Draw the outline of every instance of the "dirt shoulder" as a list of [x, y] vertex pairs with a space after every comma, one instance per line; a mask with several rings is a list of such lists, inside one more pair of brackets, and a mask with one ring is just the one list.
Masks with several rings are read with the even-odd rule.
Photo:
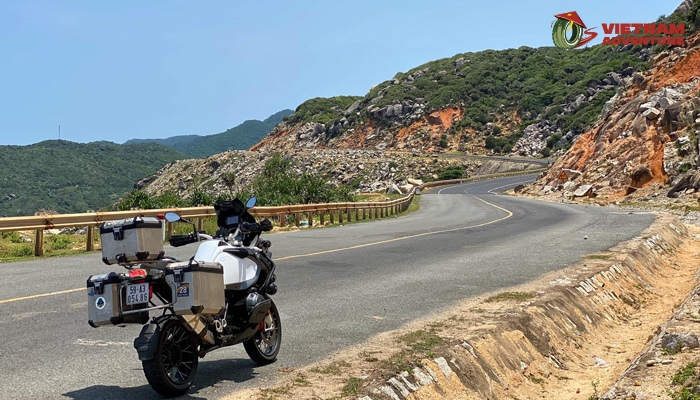
[[410, 324], [399, 330], [380, 334], [357, 346], [345, 350], [323, 361], [295, 370], [279, 369], [279, 380], [275, 386], [232, 393], [226, 399], [398, 399], [600, 399], [607, 392], [607, 398], [670, 398], [671, 376], [700, 354], [697, 350], [686, 350], [673, 354], [660, 350], [661, 337], [667, 332], [700, 333], [700, 300], [694, 298], [700, 250], [700, 229], [692, 225], [685, 226], [674, 216], [663, 214], [639, 237], [600, 254], [585, 256], [579, 263], [549, 274], [533, 282], [465, 301], [444, 312]]

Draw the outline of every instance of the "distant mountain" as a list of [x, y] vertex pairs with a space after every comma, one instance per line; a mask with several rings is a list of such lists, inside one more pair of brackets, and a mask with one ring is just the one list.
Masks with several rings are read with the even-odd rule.
[[0, 216], [10, 216], [31, 215], [40, 210], [49, 210], [64, 213], [84, 212], [90, 209], [95, 210], [112, 204], [131, 190], [137, 180], [154, 173], [172, 161], [188, 157], [168, 147], [153, 143], [126, 144], [122, 145], [104, 141], [84, 144], [61, 140], [50, 140], [27, 146], [0, 146]]
[[221, 133], [207, 136], [191, 135], [175, 136], [163, 139], [131, 139], [124, 144], [144, 143], [148, 142], [160, 144], [171, 148], [192, 157], [205, 157], [230, 150], [246, 150], [256, 144], [287, 116], [294, 114], [293, 110], [286, 109], [274, 114], [263, 121], [255, 120], [248, 120], [237, 126]]
[[124, 143], [125, 144], [150, 143], [155, 143], [163, 145], [168, 147], [175, 148], [175, 146], [183, 146], [203, 137], [199, 135], [182, 135], [161, 139], [132, 139]]

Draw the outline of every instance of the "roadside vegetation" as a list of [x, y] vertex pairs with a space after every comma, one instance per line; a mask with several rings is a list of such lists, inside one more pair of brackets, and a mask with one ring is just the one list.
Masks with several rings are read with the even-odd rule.
[[336, 187], [326, 184], [324, 177], [306, 172], [300, 173], [294, 172], [297, 166], [291, 158], [283, 158], [280, 154], [276, 154], [266, 162], [260, 174], [256, 177], [250, 185], [239, 188], [235, 174], [224, 177], [224, 183], [230, 190], [215, 195], [200, 189], [194, 191], [190, 197], [184, 198], [172, 191], [157, 195], [150, 194], [143, 190], [138, 190], [129, 194], [118, 203], [115, 208], [119, 210], [142, 209], [152, 209], [174, 207], [183, 207], [208, 206], [212, 205], [218, 200], [227, 200], [237, 197], [243, 201], [252, 196], [256, 196], [258, 200], [258, 206], [273, 206], [299, 204], [342, 202], [354, 201], [355, 197], [352, 188], [348, 186], [340, 186]]
[[700, 387], [700, 374], [698, 370], [696, 362], [691, 362], [678, 369], [671, 378], [671, 387], [668, 392], [672, 400], [700, 400], [700, 393], [698, 393], [698, 387]]
[[[25, 232], [4, 232], [0, 233], [0, 263], [18, 261], [26, 259], [34, 258], [34, 252], [35, 246], [34, 241], [35, 237], [33, 231]], [[44, 240], [44, 257], [51, 257], [80, 254], [86, 252], [87, 234], [58, 234], [56, 235], [45, 233]], [[99, 242], [99, 235], [96, 235], [96, 242]]]

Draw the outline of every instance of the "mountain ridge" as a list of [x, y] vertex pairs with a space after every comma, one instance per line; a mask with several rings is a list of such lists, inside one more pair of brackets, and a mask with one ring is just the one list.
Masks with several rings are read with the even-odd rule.
[[256, 144], [280, 122], [287, 116], [294, 112], [289, 109], [285, 109], [274, 114], [262, 121], [258, 120], [247, 120], [236, 126], [218, 134], [206, 135], [181, 135], [163, 138], [130, 139], [123, 144], [146, 143], [156, 143], [166, 146], [191, 157], [205, 157], [229, 150], [245, 150]]

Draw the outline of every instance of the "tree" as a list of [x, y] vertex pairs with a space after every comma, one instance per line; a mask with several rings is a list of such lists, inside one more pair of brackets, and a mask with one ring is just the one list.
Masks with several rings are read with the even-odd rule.
[[232, 196], [235, 194], [236, 190], [236, 173], [233, 171], [232, 171], [221, 174], [221, 178], [224, 184], [229, 190], [229, 191]]

